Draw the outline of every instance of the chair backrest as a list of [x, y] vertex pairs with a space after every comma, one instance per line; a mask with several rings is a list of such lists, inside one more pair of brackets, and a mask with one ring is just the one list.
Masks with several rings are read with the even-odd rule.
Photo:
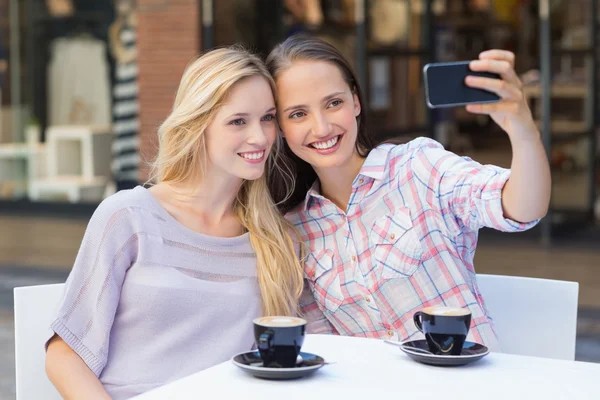
[[477, 282], [488, 312], [494, 323], [503, 352], [513, 354], [569, 360], [574, 360], [575, 352], [579, 283], [573, 282], [522, 277], [477, 274]]
[[15, 353], [16, 393], [16, 400], [31, 400], [35, 399], [60, 400], [61, 396], [49, 380], [45, 372], [45, 355], [44, 342], [53, 335], [50, 326], [54, 313], [58, 306], [63, 294], [64, 284], [49, 284], [36, 286], [18, 287], [14, 288]]

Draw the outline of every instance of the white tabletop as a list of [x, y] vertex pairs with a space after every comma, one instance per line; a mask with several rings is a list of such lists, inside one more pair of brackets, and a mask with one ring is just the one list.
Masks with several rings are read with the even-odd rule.
[[362, 399], [388, 398], [399, 399], [510, 399], [561, 399], [576, 400], [600, 398], [600, 364], [568, 361], [493, 353], [473, 364], [457, 367], [439, 367], [423, 365], [412, 360], [399, 349], [389, 345], [380, 340], [324, 335], [307, 335], [302, 351], [318, 354], [333, 364], [326, 365], [310, 377], [287, 381], [271, 381], [254, 378], [234, 365], [229, 361], [181, 379], [136, 397], [140, 400], [217, 398], [258, 399]]

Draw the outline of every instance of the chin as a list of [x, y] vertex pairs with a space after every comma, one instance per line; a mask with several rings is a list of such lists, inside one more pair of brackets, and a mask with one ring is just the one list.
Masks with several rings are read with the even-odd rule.
[[314, 167], [312, 168], [320, 169], [324, 169], [335, 168], [339, 167], [343, 165], [343, 160], [339, 159], [329, 159], [327, 160], [316, 160], [316, 162], [310, 164]]
[[313, 158], [313, 162], [309, 162], [313, 167], [318, 168], [336, 168], [341, 167], [349, 163], [352, 158], [352, 152], [351, 151], [341, 154], [336, 154], [330, 157], [324, 156]]
[[239, 177], [245, 180], [251, 181], [259, 179], [264, 175], [264, 170], [260, 170], [262, 171], [258, 171], [255, 173], [247, 173], [249, 172], [243, 173], [238, 175]]

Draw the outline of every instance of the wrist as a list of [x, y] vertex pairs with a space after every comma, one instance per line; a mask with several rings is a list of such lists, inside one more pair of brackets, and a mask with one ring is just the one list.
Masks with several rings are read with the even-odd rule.
[[515, 127], [517, 129], [512, 129], [511, 132], [507, 132], [510, 140], [513, 145], [518, 144], [541, 143], [541, 134], [535, 123], [532, 120], [531, 123], [519, 125]]

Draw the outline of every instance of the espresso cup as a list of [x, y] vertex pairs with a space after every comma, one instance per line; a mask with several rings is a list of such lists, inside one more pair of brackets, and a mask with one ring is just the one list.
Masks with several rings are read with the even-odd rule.
[[263, 361], [263, 366], [273, 368], [289, 368], [294, 367], [304, 341], [307, 321], [301, 318], [284, 316], [271, 316], [258, 318], [253, 321], [255, 341]]
[[435, 306], [425, 308], [415, 313], [413, 317], [415, 325], [425, 336], [430, 352], [437, 355], [460, 355], [470, 327], [471, 319], [471, 311], [467, 308]]

